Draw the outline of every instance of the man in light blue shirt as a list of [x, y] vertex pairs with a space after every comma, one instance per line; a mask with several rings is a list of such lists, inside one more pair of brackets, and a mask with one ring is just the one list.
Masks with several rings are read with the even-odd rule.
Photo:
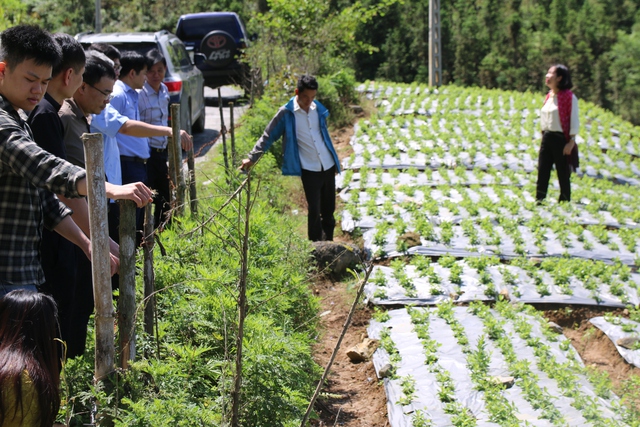
[[[136, 89], [141, 89], [146, 79], [147, 67], [147, 59], [137, 52], [122, 52], [120, 62], [122, 67], [119, 79], [115, 84], [111, 104], [120, 114], [130, 119], [136, 120], [140, 119], [138, 104], [138, 94]], [[120, 154], [122, 173], [122, 179], [124, 183], [140, 181], [147, 183], [146, 163], [149, 156], [148, 138], [126, 135], [118, 133], [116, 137]]]
[[[114, 85], [113, 98], [110, 103], [120, 114], [130, 119], [139, 120], [138, 95], [136, 89], [141, 89], [146, 79], [147, 67], [147, 58], [136, 52], [130, 51], [121, 53], [120, 63], [122, 67], [119, 78]], [[131, 136], [118, 133], [116, 137], [120, 154], [122, 177], [124, 183], [141, 181], [147, 184], [147, 174], [146, 163], [149, 157], [148, 139], [144, 137]], [[136, 230], [142, 230], [144, 221], [144, 213], [143, 209], [136, 209]]]
[[[150, 124], [168, 126], [170, 96], [167, 88], [163, 81], [167, 70], [165, 57], [157, 49], [153, 49], [146, 54], [148, 65], [147, 81], [139, 92], [139, 108], [141, 120]], [[148, 184], [158, 193], [154, 199], [154, 227], [161, 227], [170, 220], [170, 188], [168, 164], [167, 137], [163, 136], [149, 137], [150, 157], [147, 163]]]

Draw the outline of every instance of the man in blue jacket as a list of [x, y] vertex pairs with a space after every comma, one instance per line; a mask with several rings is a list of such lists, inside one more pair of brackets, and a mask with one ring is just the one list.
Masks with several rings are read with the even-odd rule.
[[335, 176], [340, 170], [338, 157], [332, 143], [327, 126], [328, 110], [315, 99], [319, 85], [313, 76], [303, 75], [298, 81], [294, 97], [276, 113], [246, 159], [242, 161], [241, 169], [249, 169], [269, 148], [278, 139], [283, 138], [283, 162], [282, 171], [284, 175], [301, 176], [308, 207], [308, 236], [311, 241], [333, 240], [335, 201]]

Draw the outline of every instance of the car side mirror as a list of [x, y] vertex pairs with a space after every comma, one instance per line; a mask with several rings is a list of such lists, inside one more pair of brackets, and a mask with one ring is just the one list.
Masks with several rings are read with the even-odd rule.
[[206, 61], [206, 57], [204, 54], [200, 53], [195, 53], [194, 56], [194, 64], [197, 66], [201, 65]]

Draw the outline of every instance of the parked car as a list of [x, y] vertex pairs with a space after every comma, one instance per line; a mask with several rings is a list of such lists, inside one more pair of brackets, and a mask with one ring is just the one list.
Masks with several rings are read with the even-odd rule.
[[167, 63], [167, 72], [164, 82], [167, 86], [171, 99], [171, 103], [179, 103], [181, 107], [181, 128], [190, 133], [204, 131], [205, 125], [205, 116], [204, 79], [200, 70], [194, 66], [184, 45], [180, 39], [167, 31], [163, 30], [155, 33], [148, 32], [126, 33], [80, 33], [75, 37], [82, 45], [86, 47], [93, 43], [106, 43], [112, 45], [121, 51], [136, 51], [144, 55], [151, 49], [156, 48], [165, 56]]
[[177, 22], [176, 35], [183, 41], [195, 64], [202, 72], [207, 86], [214, 88], [225, 85], [234, 84], [242, 86], [247, 91], [249, 84], [249, 67], [240, 60], [241, 56], [249, 41], [244, 24], [239, 16], [232, 12], [202, 12], [182, 15]]

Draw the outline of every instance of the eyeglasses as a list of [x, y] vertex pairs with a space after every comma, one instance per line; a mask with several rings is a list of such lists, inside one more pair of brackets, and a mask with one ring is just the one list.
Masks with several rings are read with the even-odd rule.
[[120, 70], [121, 72], [122, 66], [119, 64], [115, 64], [114, 67], [115, 72], [118, 73]]
[[109, 93], [99, 89], [92, 85], [87, 83], [87, 85], [91, 87], [100, 93], [104, 96], [106, 100], [110, 101], [113, 97], [113, 93]]

